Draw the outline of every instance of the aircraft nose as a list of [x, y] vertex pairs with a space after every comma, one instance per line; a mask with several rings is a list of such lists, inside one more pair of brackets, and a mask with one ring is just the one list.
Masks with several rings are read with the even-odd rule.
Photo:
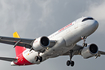
[[99, 24], [97, 20], [90, 20], [92, 21], [88, 21], [86, 22], [87, 26], [86, 24], [87, 30], [91, 31], [89, 32], [92, 33], [98, 28]]
[[98, 21], [94, 20], [93, 26], [97, 29], [99, 25]]

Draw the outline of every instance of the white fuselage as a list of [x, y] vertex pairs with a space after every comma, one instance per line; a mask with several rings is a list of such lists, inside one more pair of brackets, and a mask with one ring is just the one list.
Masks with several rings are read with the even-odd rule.
[[[93, 33], [97, 28], [98, 26], [98, 22], [95, 20], [89, 20], [82, 22], [83, 18], [84, 19], [88, 17], [83, 17], [73, 22], [61, 29], [47, 37], [51, 40], [55, 40], [58, 42], [53, 46], [55, 47], [49, 48], [44, 53], [40, 53], [40, 57], [41, 55], [43, 59], [43, 61], [49, 58], [51, 58], [59, 56], [67, 52], [73, 48], [77, 42], [81, 40], [81, 37], [85, 36], [87, 37]], [[35, 64], [39, 64], [41, 62], [36, 62], [35, 60], [35, 56], [38, 56], [38, 52], [36, 52], [33, 50], [31, 51], [28, 49], [24, 51], [23, 54], [24, 58], [30, 62], [31, 63]]]

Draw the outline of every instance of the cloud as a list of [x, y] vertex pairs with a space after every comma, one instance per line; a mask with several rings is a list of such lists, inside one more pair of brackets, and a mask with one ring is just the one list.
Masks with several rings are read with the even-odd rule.
[[83, 14], [85, 15], [92, 16], [101, 21], [103, 21], [105, 19], [105, 15], [102, 14], [105, 13], [105, 1], [103, 1], [103, 2], [99, 4], [100, 3], [92, 3], [89, 7]]
[[45, 24], [45, 22], [50, 15], [52, 11], [51, 7], [50, 6], [50, 2], [51, 4], [52, 0], [36, 0], [36, 2], [42, 9], [42, 15], [39, 20], [41, 23]]
[[95, 2], [91, 4], [90, 5], [86, 11], [82, 12], [82, 15], [86, 16], [90, 16], [94, 18], [98, 21], [100, 26], [98, 31], [99, 33], [103, 33], [103, 29], [105, 25], [104, 21], [105, 23], [105, 14], [104, 16], [105, 10], [105, 1], [100, 2], [102, 3]]
[[[102, 15], [105, 5], [105, 1], [99, 0], [87, 0], [89, 1], [81, 0], [77, 0], [79, 1], [73, 0], [36, 0], [0, 0], [0, 35], [7, 36], [12, 36], [12, 34], [14, 31], [18, 31], [21, 37], [32, 38], [36, 38], [40, 36], [47, 35], [45, 36], [49, 35], [57, 30], [70, 23], [79, 17], [79, 18], [84, 15], [85, 16], [91, 16], [98, 20], [98, 21], [103, 23], [100, 26], [101, 31], [102, 30], [101, 26], [103, 27], [105, 26], [103, 22], [104, 22], [104, 15]], [[6, 63], [2, 62], [0, 63], [0, 67], [3, 67], [3, 69], [7, 70], [8, 67], [8, 70], [20, 69], [24, 70], [35, 69], [41, 70], [39, 69], [48, 69], [52, 70], [55, 69], [59, 70], [58, 69], [62, 70], [66, 69], [70, 70], [69, 69], [77, 70], [76, 69], [90, 69], [94, 66], [98, 66], [98, 63], [96, 63], [96, 64], [92, 62], [93, 63], [89, 64], [88, 61], [84, 61], [84, 60], [78, 57], [73, 59], [76, 61], [76, 65], [74, 68], [68, 67], [65, 64], [66, 60], [70, 58], [67, 57], [60, 57], [53, 59], [49, 59], [45, 61], [38, 65], [27, 66], [23, 67], [11, 67], [10, 64], [11, 63], [5, 62]], [[1, 56], [9, 56], [13, 57], [15, 56], [15, 52], [11, 45], [9, 46], [4, 44], [0, 44], [0, 50], [1, 48], [0, 55]], [[94, 37], [89, 39], [93, 41], [97, 38], [99, 38], [96, 40], [100, 40], [97, 32], [101, 32], [99, 31], [95, 32], [98, 35], [95, 35], [91, 36]], [[95, 61], [90, 59], [90, 63], [92, 61], [96, 62]], [[88, 62], [84, 65], [83, 67], [84, 62]], [[99, 13], [99, 12], [101, 12], [101, 17]], [[97, 67], [100, 69], [101, 69], [101, 67]], [[83, 14], [80, 14], [81, 13]], [[89, 65], [91, 66], [88, 66]]]
[[27, 0], [24, 4], [24, 0], [21, 1], [21, 2], [10, 0], [11, 1], [5, 0], [0, 0], [1, 9], [0, 10], [0, 18], [1, 22], [0, 20], [1, 25], [0, 28], [1, 26], [1, 31], [6, 34], [6, 33], [4, 32], [8, 30], [7, 34], [11, 34], [9, 32], [12, 32], [11, 35], [14, 31], [20, 31], [21, 33], [22, 29], [24, 32], [26, 28], [24, 28], [23, 27], [24, 24], [24, 27], [26, 27], [28, 23], [28, 21], [31, 19], [29, 18], [30, 12], [30, 2], [27, 2]]

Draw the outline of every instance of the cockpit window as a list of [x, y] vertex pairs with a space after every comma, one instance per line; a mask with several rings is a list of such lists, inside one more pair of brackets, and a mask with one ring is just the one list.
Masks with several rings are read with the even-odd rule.
[[95, 20], [93, 18], [89, 17], [90, 18], [86, 18], [81, 21], [83, 22], [87, 20]]

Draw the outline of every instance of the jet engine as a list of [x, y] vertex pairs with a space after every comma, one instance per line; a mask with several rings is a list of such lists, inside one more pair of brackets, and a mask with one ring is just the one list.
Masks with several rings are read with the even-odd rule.
[[81, 56], [84, 56], [82, 57], [86, 59], [94, 56], [98, 53], [98, 48], [96, 44], [92, 44], [88, 45], [88, 46], [83, 48], [81, 52]]
[[36, 39], [33, 43], [33, 49], [36, 51], [41, 51], [48, 47], [50, 45], [50, 41], [47, 37], [43, 36], [44, 37], [40, 37]]

